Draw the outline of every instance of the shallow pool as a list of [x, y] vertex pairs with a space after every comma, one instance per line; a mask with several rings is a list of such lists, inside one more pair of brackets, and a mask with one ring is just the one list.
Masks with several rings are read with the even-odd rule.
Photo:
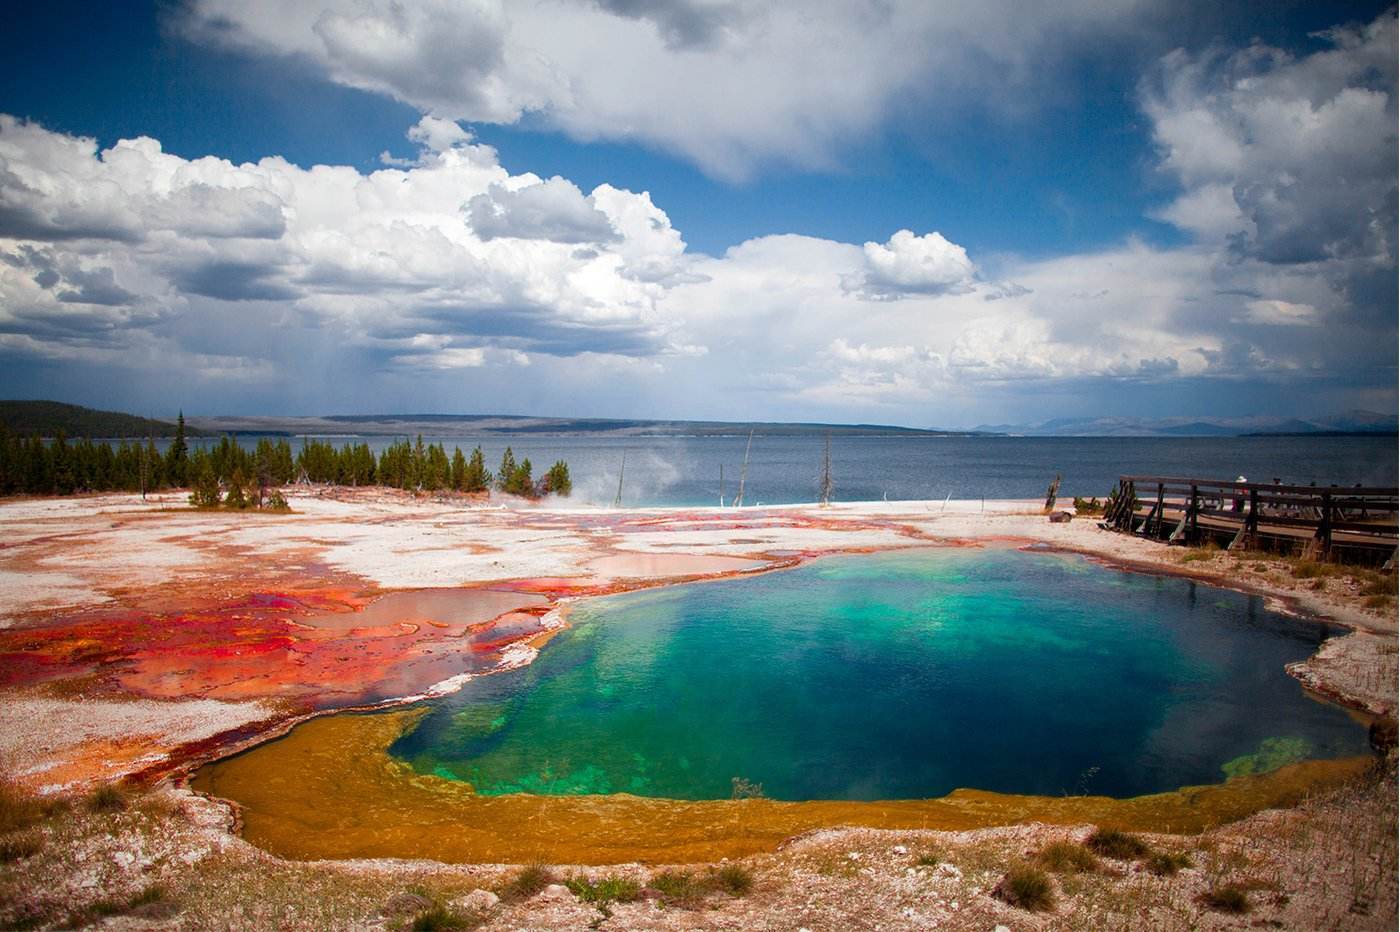
[[566, 630], [527, 668], [473, 681], [461, 692], [436, 702], [417, 728], [391, 745], [391, 753], [417, 770], [467, 782], [479, 794], [630, 794], [681, 799], [728, 799], [737, 789], [786, 800], [928, 799], [962, 786], [1022, 794], [1134, 796], [1256, 772], [1301, 759], [1365, 753], [1365, 731], [1343, 711], [1308, 697], [1283, 667], [1312, 654], [1329, 629], [1267, 610], [1260, 598], [1182, 580], [1105, 569], [1079, 557], [1004, 549], [940, 549], [821, 559], [791, 571], [607, 597], [579, 606]]

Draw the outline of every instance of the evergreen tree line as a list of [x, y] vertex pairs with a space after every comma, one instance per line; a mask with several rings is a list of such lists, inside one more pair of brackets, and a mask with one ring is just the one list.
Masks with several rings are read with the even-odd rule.
[[89, 440], [70, 441], [61, 433], [50, 443], [35, 434], [27, 438], [14, 435], [0, 424], [0, 494], [62, 495], [91, 491], [145, 491], [191, 487], [206, 506], [218, 503], [220, 487], [239, 494], [223, 502], [238, 507], [239, 497], [254, 498], [260, 508], [267, 489], [298, 481], [355, 486], [378, 485], [414, 491], [484, 492], [493, 489], [527, 497], [572, 493], [568, 465], [560, 459], [540, 479], [534, 479], [529, 458], [517, 463], [509, 446], [494, 476], [487, 468], [479, 445], [468, 457], [457, 446], [449, 458], [442, 444], [424, 444], [421, 435], [411, 445], [406, 439], [390, 445], [376, 458], [368, 444], [336, 446], [326, 441], [304, 440], [296, 454], [288, 440], [261, 438], [250, 451], [226, 435], [216, 445], [189, 449], [181, 415], [176, 436], [164, 454], [158, 452], [152, 440], [120, 441], [117, 445]]

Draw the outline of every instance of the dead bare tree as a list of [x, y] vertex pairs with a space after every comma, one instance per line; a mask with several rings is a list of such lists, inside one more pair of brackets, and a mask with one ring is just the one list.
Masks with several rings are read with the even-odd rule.
[[613, 502], [613, 508], [622, 508], [622, 501], [623, 481], [625, 473], [625, 449], [622, 455], [622, 460], [619, 473], [619, 482], [617, 492]]
[[753, 430], [751, 429], [749, 434], [745, 452], [737, 494], [732, 503], [734, 507], [741, 507], [743, 502], [747, 472], [753, 436]]

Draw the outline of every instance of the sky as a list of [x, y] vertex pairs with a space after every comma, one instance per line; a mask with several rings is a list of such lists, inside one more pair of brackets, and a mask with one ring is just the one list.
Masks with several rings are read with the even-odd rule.
[[723, 0], [186, 0], [145, 5], [56, 2], [16, 7], [0, 44], [0, 398], [47, 398], [145, 414], [479, 413], [882, 423], [951, 428], [1079, 416], [1314, 416], [1355, 409], [1394, 413], [1397, 403], [1396, 10], [1378, 4], [1067, 1], [1038, 11], [1011, 0], [766, 3]]

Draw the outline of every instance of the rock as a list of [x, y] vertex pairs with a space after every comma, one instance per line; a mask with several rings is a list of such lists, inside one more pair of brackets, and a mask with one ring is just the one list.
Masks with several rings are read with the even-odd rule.
[[908, 851], [907, 847], [903, 845], [895, 845], [892, 850], [894, 854], [902, 856], [907, 855]]
[[947, 863], [939, 863], [937, 871], [942, 876], [957, 879], [961, 879], [963, 875], [961, 870], [953, 864]]
[[1050, 523], [1071, 523], [1073, 516], [1071, 513], [1066, 511], [1056, 511], [1049, 514], [1049, 519]]
[[549, 884], [537, 895], [536, 899], [543, 901], [571, 901], [574, 897], [573, 893], [565, 886], [561, 884]]
[[499, 897], [489, 890], [477, 889], [453, 901], [452, 905], [457, 908], [474, 912], [485, 912], [495, 907], [499, 902]]
[[1011, 932], [1010, 928], [1004, 925], [998, 925], [994, 928], [993, 932]]
[[433, 906], [433, 902], [429, 898], [418, 894], [407, 892], [402, 892], [392, 896], [379, 913], [384, 916], [398, 916], [419, 913]]

